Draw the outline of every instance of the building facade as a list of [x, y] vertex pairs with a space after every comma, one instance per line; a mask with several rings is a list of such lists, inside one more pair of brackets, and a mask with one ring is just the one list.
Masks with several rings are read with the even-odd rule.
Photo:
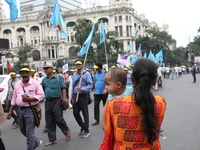
[[55, 29], [51, 27], [49, 22], [51, 17], [52, 11], [50, 7], [44, 11], [40, 11], [40, 13], [33, 15], [28, 15], [22, 16], [18, 18], [12, 24], [9, 19], [0, 19], [0, 38], [4, 38], [9, 39], [10, 45], [9, 54], [16, 55], [17, 48], [22, 45], [26, 43], [30, 44], [34, 47], [33, 56], [30, 60], [37, 67], [41, 67], [42, 63], [39, 62], [43, 61], [50, 62], [54, 62], [58, 59], [67, 58], [69, 61], [77, 58], [77, 54], [74, 54], [73, 50], [76, 46], [75, 32], [73, 28], [77, 19], [80, 18], [86, 18], [94, 23], [98, 22], [99, 20], [103, 20], [105, 31], [118, 31], [118, 40], [123, 41], [123, 45], [125, 52], [127, 49], [127, 45], [131, 44], [132, 46], [131, 52], [135, 52], [135, 38], [140, 35], [145, 35], [145, 30], [154, 28], [158, 29], [158, 25], [154, 22], [150, 22], [146, 19], [144, 15], [140, 15], [136, 14], [134, 8], [132, 8], [132, 0], [109, 0], [109, 6], [103, 7], [99, 6], [86, 9], [80, 8], [76, 9], [72, 11], [62, 11], [62, 15], [66, 24], [67, 28], [67, 40], [63, 40]]

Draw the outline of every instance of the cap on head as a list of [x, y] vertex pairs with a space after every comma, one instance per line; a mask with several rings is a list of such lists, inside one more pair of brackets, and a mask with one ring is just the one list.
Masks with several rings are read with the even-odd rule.
[[8, 74], [11, 75], [15, 75], [17, 73], [14, 71], [12, 71]]
[[93, 66], [94, 69], [98, 69], [99, 67], [96, 65]]
[[31, 72], [36, 72], [36, 70], [32, 69], [31, 68]]
[[128, 68], [125, 68], [122, 70], [127, 71], [128, 71]]
[[79, 60], [75, 62], [75, 65], [82, 65], [83, 63]]
[[30, 71], [32, 70], [28, 69], [30, 68], [24, 67], [20, 69], [20, 72], [25, 71], [31, 72]]
[[53, 65], [49, 63], [46, 63], [43, 67], [43, 69], [48, 68], [52, 68], [53, 70]]

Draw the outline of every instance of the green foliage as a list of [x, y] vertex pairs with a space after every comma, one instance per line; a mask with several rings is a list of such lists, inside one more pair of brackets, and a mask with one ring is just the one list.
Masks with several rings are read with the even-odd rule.
[[148, 57], [148, 55], [150, 51], [151, 50], [154, 54], [158, 53], [161, 49], [163, 50], [163, 54], [164, 58], [163, 59], [165, 63], [170, 63], [173, 57], [171, 56], [173, 56], [170, 51], [169, 48], [169, 47], [173, 42], [172, 36], [168, 34], [168, 33], [164, 31], [160, 31], [155, 29], [151, 30], [147, 30], [147, 35], [145, 36], [140, 36], [140, 37], [136, 39], [136, 48], [140, 46], [138, 45], [141, 44], [142, 46], [143, 53], [146, 52]]
[[[95, 32], [93, 36], [92, 43], [88, 52], [87, 61], [86, 60], [87, 65], [92, 65], [96, 63], [96, 62], [100, 62], [103, 64], [107, 63], [106, 62], [105, 49], [106, 48], [108, 59], [109, 66], [114, 65], [116, 65], [117, 55], [120, 51], [121, 50], [123, 50], [123, 45], [121, 41], [117, 40], [117, 32], [115, 31], [108, 31], [106, 35], [106, 39], [105, 44], [99, 44], [100, 40], [99, 25], [99, 23], [96, 23], [95, 26]], [[92, 23], [85, 19], [78, 19], [74, 28], [74, 31], [76, 31], [75, 37], [78, 45], [74, 50], [75, 52], [79, 52], [81, 48], [88, 36], [92, 28]], [[79, 59], [84, 59], [84, 56]]]
[[19, 61], [15, 63], [15, 70], [19, 70], [19, 69], [21, 66], [26, 64], [27, 62], [28, 64], [27, 59], [30, 57], [32, 57], [32, 53], [33, 47], [31, 45], [27, 44], [23, 45], [18, 48], [17, 56], [19, 59]]

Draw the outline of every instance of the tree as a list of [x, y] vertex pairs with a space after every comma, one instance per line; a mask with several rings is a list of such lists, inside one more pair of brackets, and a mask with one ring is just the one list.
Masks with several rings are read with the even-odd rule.
[[[92, 65], [97, 62], [106, 63], [105, 50], [104, 44], [99, 45], [100, 38], [99, 29], [99, 23], [96, 23], [95, 26], [95, 32], [93, 36], [92, 43], [89, 49], [86, 63]], [[115, 31], [108, 31], [106, 35], [106, 41], [105, 41], [107, 53], [108, 54], [109, 66], [114, 65], [116, 64], [117, 56], [117, 54], [123, 50], [123, 45], [121, 41], [117, 40], [117, 32]], [[76, 39], [76, 41], [79, 46], [75, 48], [75, 50], [73, 51], [79, 52], [81, 48], [88, 36], [92, 28], [92, 23], [89, 21], [85, 19], [78, 19], [74, 28], [74, 31], [76, 31], [75, 37]]]
[[163, 54], [164, 58], [163, 57], [164, 62], [169, 63], [170, 63], [171, 59], [171, 54], [169, 46], [173, 43], [173, 41], [172, 37], [168, 33], [164, 31], [160, 31], [155, 29], [151, 30], [146, 30], [147, 35], [145, 36], [140, 36], [140, 37], [136, 39], [136, 47], [140, 47], [139, 46], [140, 43], [142, 46], [142, 50], [148, 53], [151, 50], [154, 54], [158, 53], [161, 49], [163, 50]]
[[18, 70], [19, 70], [21, 66], [26, 64], [27, 63], [29, 62], [27, 61], [29, 57], [32, 57], [32, 53], [33, 47], [31, 45], [27, 44], [23, 45], [18, 48], [17, 56], [19, 60], [19, 61], [15, 63], [15, 69]]

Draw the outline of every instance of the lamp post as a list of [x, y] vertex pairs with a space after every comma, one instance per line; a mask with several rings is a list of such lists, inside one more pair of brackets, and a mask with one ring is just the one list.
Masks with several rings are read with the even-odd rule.
[[132, 49], [131, 53], [135, 52], [134, 53], [137, 51], [136, 50], [136, 39], [138, 31], [137, 29], [133, 34], [131, 41], [132, 39]]

